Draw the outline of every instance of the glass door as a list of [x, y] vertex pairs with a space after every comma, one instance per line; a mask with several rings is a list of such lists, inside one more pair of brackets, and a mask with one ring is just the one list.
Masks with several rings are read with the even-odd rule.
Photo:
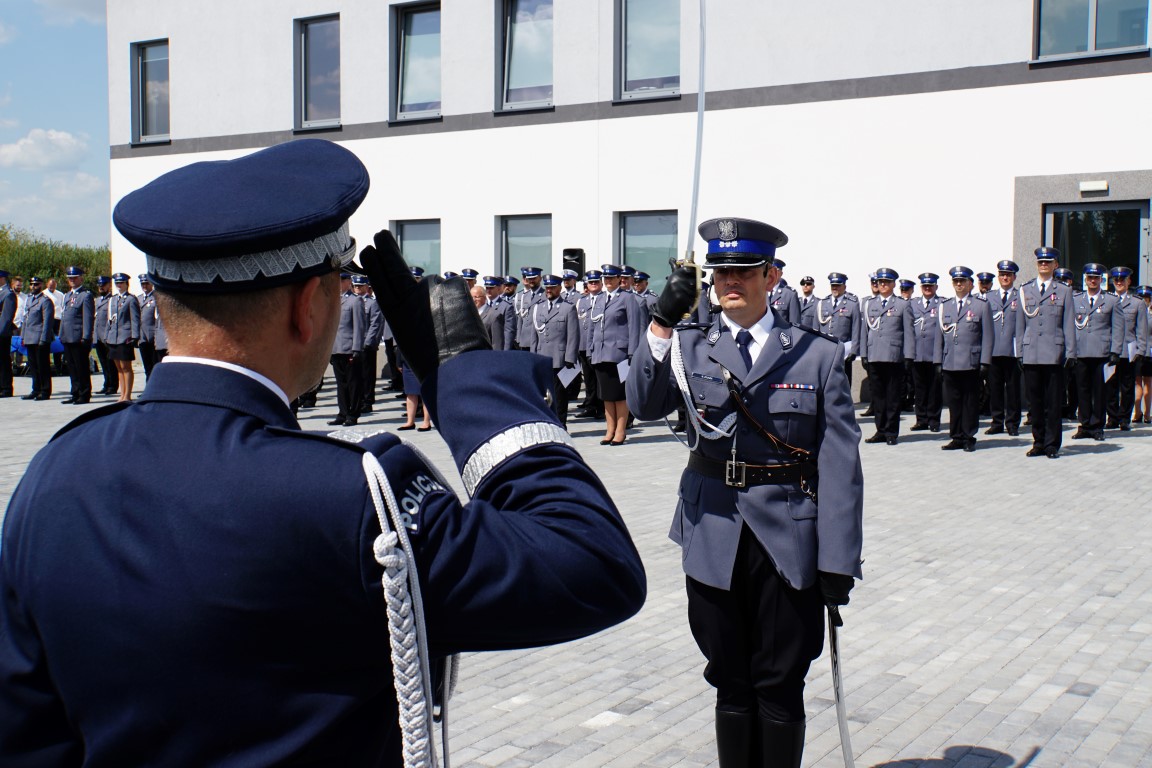
[[1076, 276], [1075, 285], [1082, 286], [1081, 276], [1085, 263], [1098, 262], [1109, 268], [1117, 266], [1130, 266], [1139, 277], [1139, 284], [1146, 284], [1150, 278], [1148, 241], [1149, 237], [1149, 201], [1108, 201], [1097, 203], [1054, 204], [1045, 206], [1045, 244], [1056, 247], [1062, 254], [1060, 265], [1071, 269]]

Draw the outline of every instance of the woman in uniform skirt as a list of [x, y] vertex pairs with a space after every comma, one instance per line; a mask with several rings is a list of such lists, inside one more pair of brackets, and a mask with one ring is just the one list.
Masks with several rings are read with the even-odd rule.
[[133, 363], [135, 359], [135, 347], [140, 337], [140, 308], [136, 297], [128, 291], [130, 277], [124, 273], [117, 273], [112, 277], [116, 291], [107, 303], [108, 319], [108, 326], [106, 338], [109, 349], [109, 357], [113, 362], [117, 371], [120, 395], [118, 402], [131, 401], [134, 382]]
[[[1135, 406], [1133, 418], [1133, 423], [1150, 423], [1152, 419], [1152, 350], [1140, 360], [1139, 366], [1135, 372], [1136, 376], [1135, 385]], [[1152, 286], [1141, 286], [1134, 292], [1145, 302], [1148, 312], [1149, 327], [1152, 328]]]

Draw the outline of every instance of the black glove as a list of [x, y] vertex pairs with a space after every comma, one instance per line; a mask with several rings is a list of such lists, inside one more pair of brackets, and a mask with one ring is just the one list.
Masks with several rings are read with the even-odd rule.
[[651, 312], [652, 319], [660, 326], [670, 328], [676, 325], [691, 310], [697, 299], [697, 270], [687, 267], [680, 267], [673, 271]]
[[567, 369], [571, 369], [575, 368], [575, 364], [571, 362], [565, 362], [563, 367]]
[[1112, 366], [1116, 366], [1119, 361], [1119, 355], [1115, 353], [1110, 353], [1108, 360], [1108, 364]]
[[819, 571], [818, 576], [819, 586], [826, 606], [837, 606], [849, 604], [849, 594], [855, 584], [852, 576], [842, 574]]
[[1065, 370], [1071, 371], [1075, 368], [1076, 362], [1076, 358], [1067, 358], [1065, 364]]
[[464, 352], [491, 348], [490, 342], [464, 280], [445, 280], [438, 275], [431, 275], [418, 282], [414, 280], [394, 238], [388, 230], [382, 230], [374, 236], [374, 246], [367, 246], [360, 253], [360, 263], [377, 296], [379, 305], [406, 362], [421, 382], [441, 364]]
[[990, 364], [982, 363], [980, 366], [980, 372], [985, 375], [989, 373], [990, 368]]
[[855, 361], [857, 356], [854, 354], [849, 354], [844, 361], [845, 366], [851, 366], [854, 361]]
[[913, 362], [914, 362], [912, 358], [906, 358], [904, 361], [904, 368], [906, 373], [911, 373], [913, 369]]

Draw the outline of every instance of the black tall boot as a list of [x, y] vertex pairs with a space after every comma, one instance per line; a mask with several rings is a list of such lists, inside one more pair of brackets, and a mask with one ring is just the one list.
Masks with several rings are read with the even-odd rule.
[[760, 747], [762, 758], [760, 765], [764, 768], [800, 768], [805, 739], [805, 722], [780, 722], [761, 717], [759, 721], [760, 735]]
[[757, 742], [756, 733], [756, 716], [752, 713], [726, 711], [717, 709], [715, 713], [717, 748], [720, 768], [753, 768], [756, 754], [755, 746]]

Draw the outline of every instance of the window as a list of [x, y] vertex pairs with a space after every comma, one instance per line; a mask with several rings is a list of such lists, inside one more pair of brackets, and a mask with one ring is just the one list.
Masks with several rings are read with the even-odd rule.
[[619, 0], [619, 89], [621, 99], [646, 98], [679, 94], [680, 84], [680, 0]]
[[553, 92], [553, 0], [507, 0], [505, 7], [503, 90], [502, 108], [510, 109], [552, 106]]
[[618, 254], [621, 265], [631, 266], [650, 275], [649, 289], [657, 293], [661, 292], [671, 271], [669, 260], [678, 258], [677, 211], [667, 211], [619, 213]]
[[165, 41], [135, 44], [133, 48], [133, 139], [137, 142], [168, 141], [170, 133], [169, 112], [170, 95], [169, 84], [169, 43]]
[[1060, 266], [1072, 269], [1076, 286], [1082, 286], [1081, 277], [1084, 265], [1090, 262], [1098, 262], [1110, 266], [1126, 265], [1135, 268], [1138, 277], [1145, 277], [1141, 272], [1147, 256], [1147, 240], [1145, 234], [1149, 222], [1148, 201], [1114, 201], [1094, 203], [1051, 204], [1045, 206], [1045, 244], [1055, 246], [1061, 253]]
[[1049, 57], [1066, 57], [1087, 54], [1111, 53], [1147, 47], [1148, 0], [1039, 0], [1036, 49], [1038, 58]]
[[499, 273], [519, 275], [522, 267], [539, 267], [547, 273], [551, 271], [552, 257], [552, 224], [550, 215], [533, 215], [529, 216], [510, 216], [501, 218], [502, 249]]
[[340, 61], [339, 16], [296, 21], [297, 48], [296, 53], [296, 103], [297, 109], [296, 128], [330, 127], [340, 124]]
[[398, 243], [409, 266], [423, 268], [426, 274], [439, 273], [441, 268], [441, 244], [440, 221], [436, 219], [428, 220], [413, 220], [397, 222], [395, 228]]
[[439, 117], [441, 106], [441, 66], [440, 7], [436, 5], [400, 9], [399, 14], [398, 78], [396, 90], [396, 119], [405, 119]]

